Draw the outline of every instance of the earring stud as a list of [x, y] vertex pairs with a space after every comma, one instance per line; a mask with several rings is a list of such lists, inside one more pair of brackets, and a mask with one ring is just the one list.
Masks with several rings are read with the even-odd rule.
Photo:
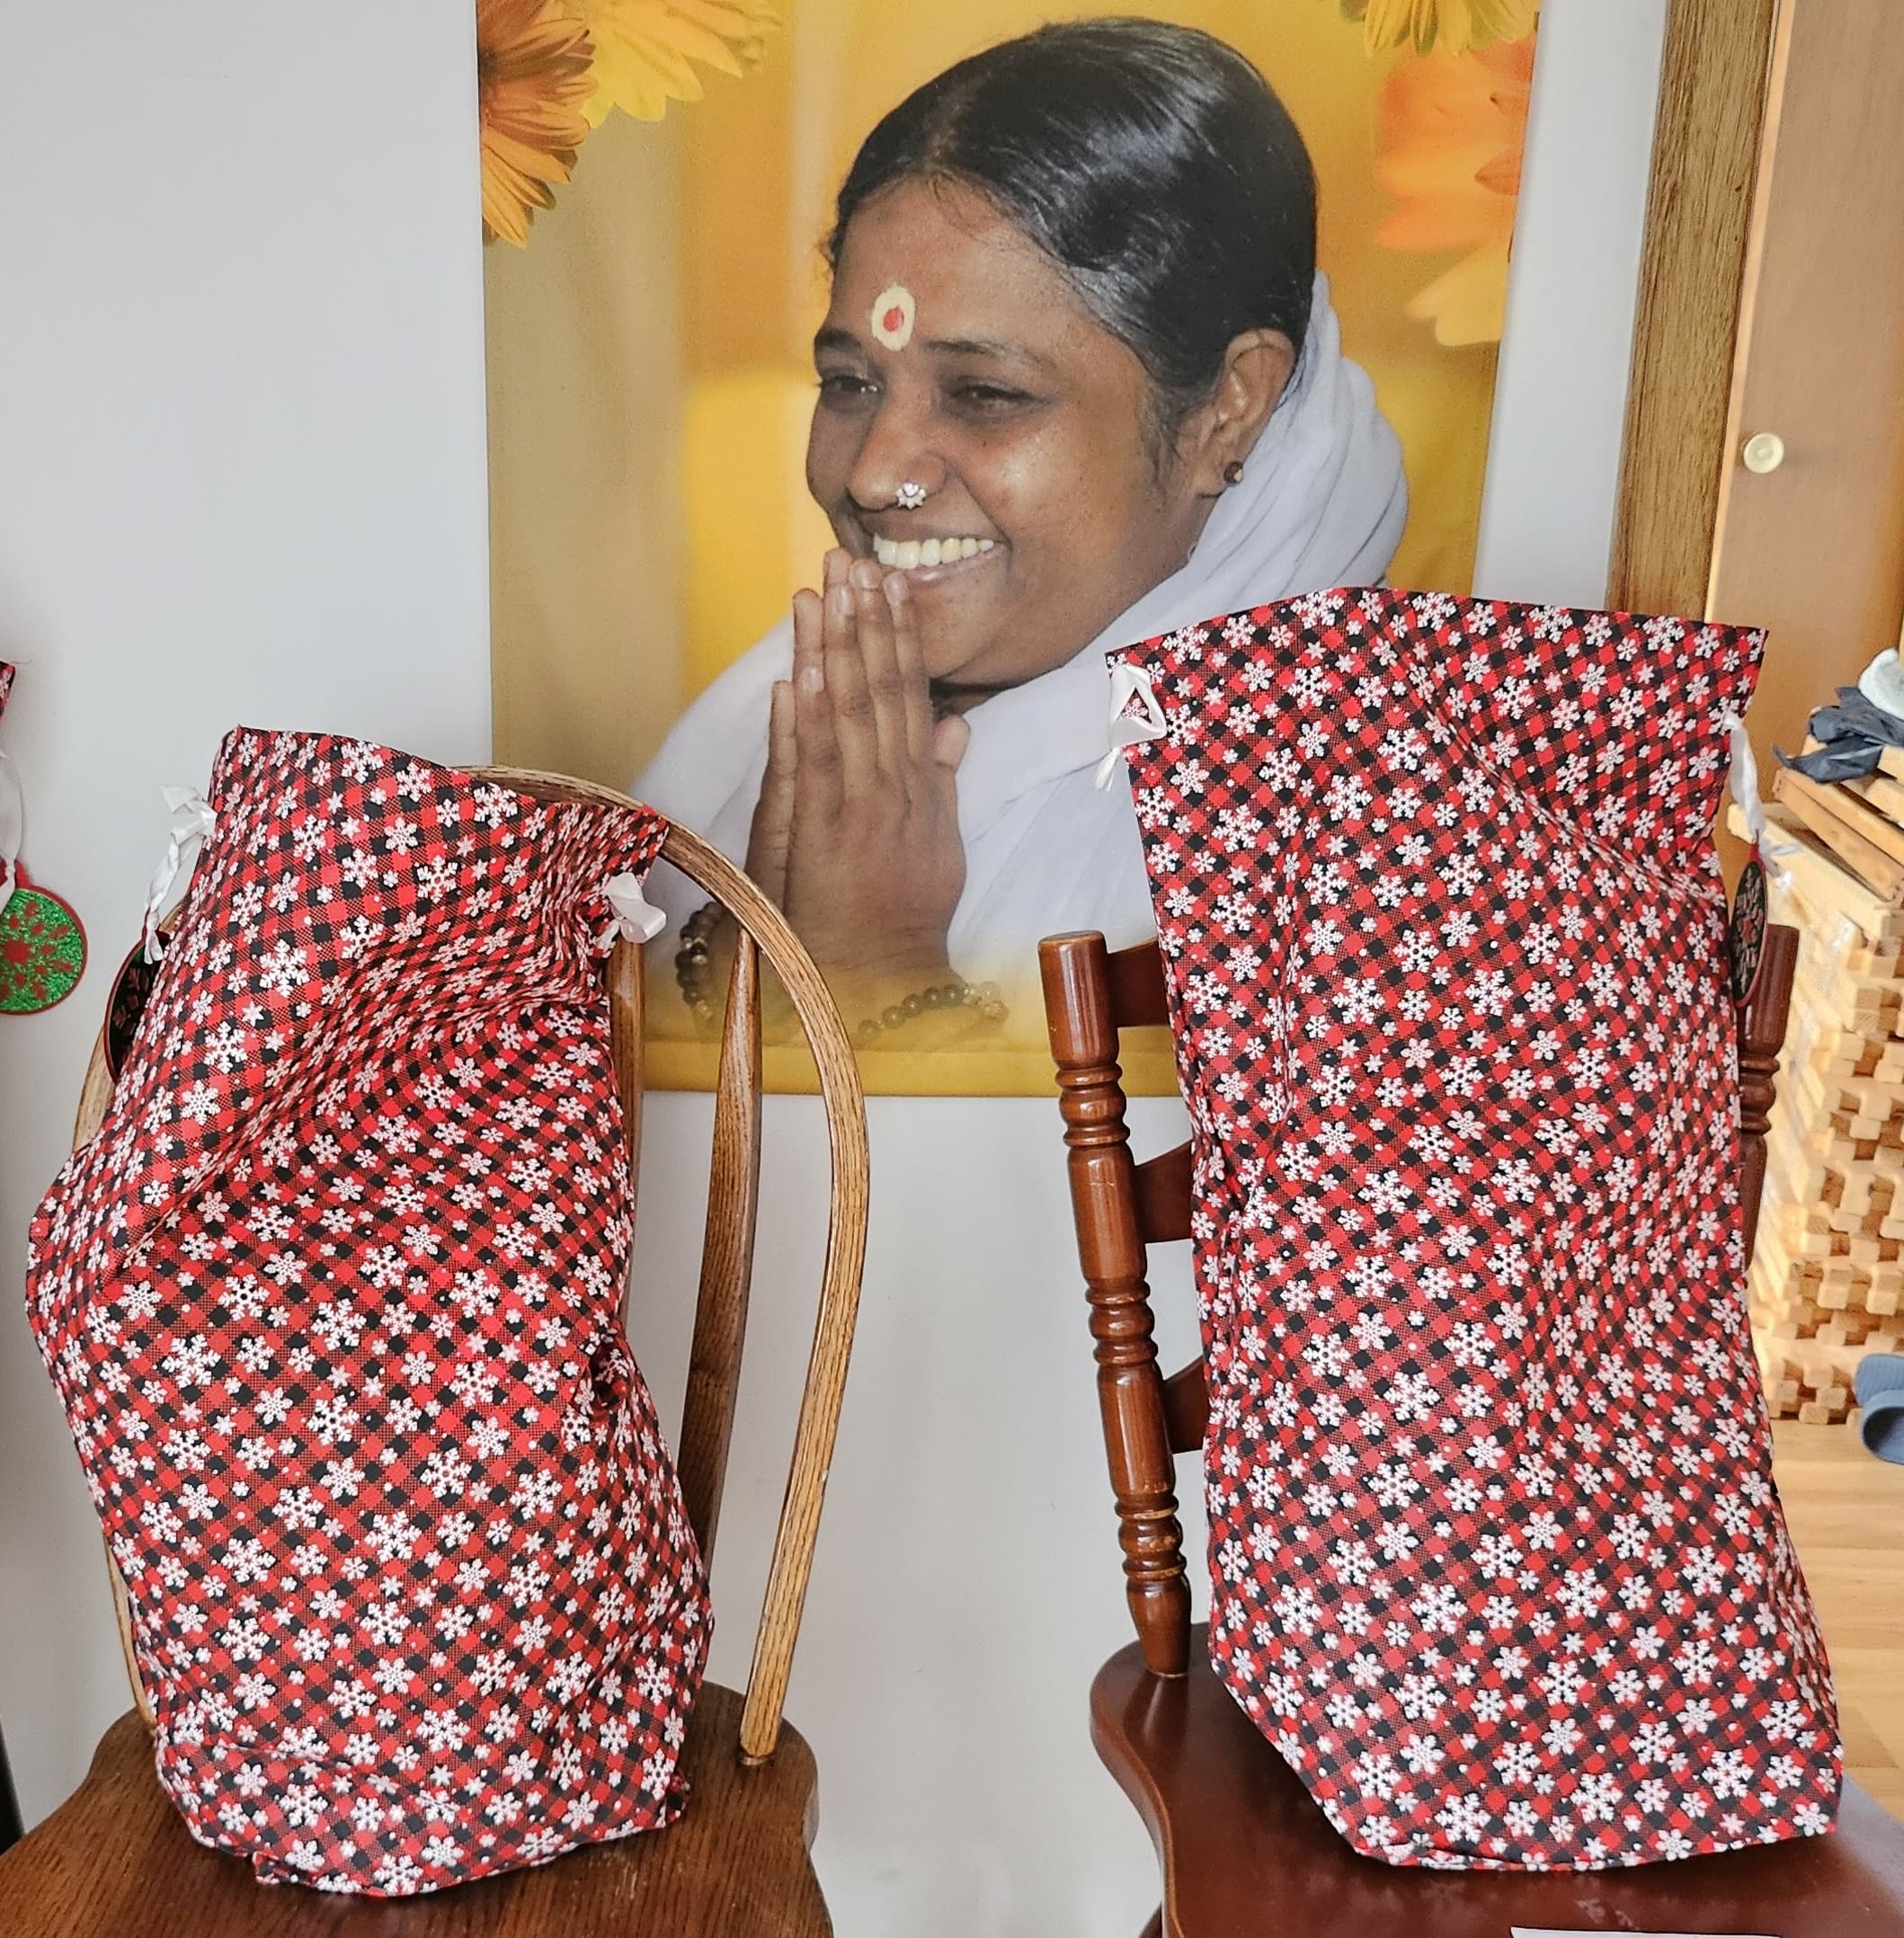
[[1232, 460], [1224, 467], [1223, 476], [1226, 485], [1234, 486], [1241, 483], [1244, 476], [1244, 465], [1239, 460]]
[[929, 495], [926, 487], [916, 482], [909, 480], [903, 482], [898, 486], [894, 502], [898, 508], [908, 509], [918, 509], [923, 506]]

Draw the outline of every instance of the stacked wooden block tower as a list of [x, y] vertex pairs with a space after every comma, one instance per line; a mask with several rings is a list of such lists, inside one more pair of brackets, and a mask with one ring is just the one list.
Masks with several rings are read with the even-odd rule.
[[1801, 931], [1798, 967], [1769, 1144], [1766, 1194], [1749, 1282], [1755, 1343], [1773, 1412], [1814, 1422], [1842, 1420], [1850, 1409], [1855, 1366], [1870, 1351], [1904, 1351], [1904, 750], [1888, 755], [1900, 771], [1824, 786], [1786, 769], [1776, 775], [1771, 917]]

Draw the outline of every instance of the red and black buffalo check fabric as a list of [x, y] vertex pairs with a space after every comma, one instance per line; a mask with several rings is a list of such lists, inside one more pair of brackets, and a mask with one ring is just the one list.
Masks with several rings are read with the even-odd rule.
[[1206, 1454], [1215, 1668], [1355, 1847], [1398, 1864], [1546, 1868], [1630, 1865], [1828, 1830], [1840, 1764], [1829, 1670], [1772, 1480], [1769, 1432], [1748, 1331], [1737, 1194], [1737, 1089], [1722, 886], [1710, 839], [1731, 722], [1750, 696], [1762, 636], [1695, 623], [1375, 591], [1333, 591], [1190, 627], [1116, 656], [1147, 677], [1168, 727], [1128, 753], [1194, 1130], [1197, 1270], [1213, 1404]]
[[636, 807], [550, 805], [350, 739], [237, 731], [222, 746], [211, 788], [216, 819], [102, 1130], [61, 1171], [31, 1230], [28, 1316], [61, 1396], [131, 1605], [138, 1661], [155, 1709], [159, 1778], [201, 1842], [249, 1857], [262, 1877], [380, 1895], [423, 1891], [670, 1821], [681, 1804], [675, 1767], [709, 1639], [704, 1575], [668, 1454], [617, 1316], [633, 1217], [601, 968], [609, 878], [649, 867], [666, 825]]

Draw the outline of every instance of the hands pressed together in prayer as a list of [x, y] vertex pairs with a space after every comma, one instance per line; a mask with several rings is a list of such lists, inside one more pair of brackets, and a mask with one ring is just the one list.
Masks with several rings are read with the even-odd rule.
[[917, 610], [904, 575], [836, 548], [825, 556], [822, 591], [803, 590], [795, 596], [793, 677], [772, 689], [768, 764], [750, 835], [746, 870], [780, 907], [848, 1010], [878, 1009], [899, 994], [951, 980], [946, 935], [965, 880], [954, 777], [970, 736], [963, 718], [936, 719], [918, 635]]

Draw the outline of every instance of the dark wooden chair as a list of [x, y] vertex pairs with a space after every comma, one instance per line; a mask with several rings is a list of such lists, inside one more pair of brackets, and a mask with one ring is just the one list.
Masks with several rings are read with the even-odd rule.
[[[1301, 1782], [1209, 1669], [1204, 1628], [1193, 1626], [1176, 1487], [1176, 1457], [1200, 1452], [1208, 1414], [1201, 1359], [1165, 1378], [1154, 1347], [1146, 1248], [1190, 1236], [1191, 1168], [1188, 1144], [1137, 1163], [1130, 1150], [1118, 1059], [1120, 1030], [1168, 1022], [1162, 962], [1155, 941], [1112, 954], [1096, 933], [1052, 937], [1040, 947], [1043, 983], [1069, 1152], [1070, 1184], [1096, 1351], [1099, 1398], [1131, 1612], [1139, 1639], [1102, 1665], [1090, 1693], [1091, 1733], [1099, 1755], [1142, 1816], [1158, 1854], [1164, 1903], [1144, 1938], [1508, 1938], [1509, 1927], [1779, 1934], [1781, 1938], [1890, 1938], [1904, 1931], [1904, 1828], [1847, 1780], [1834, 1836], [1621, 1871], [1538, 1874], [1397, 1869], [1360, 1856], [1332, 1829]], [[1773, 926], [1739, 1031], [1744, 1211], [1749, 1251], [1765, 1169], [1765, 1142], [1796, 959], [1797, 932]]]
[[[707, 1222], [679, 1454], [685, 1502], [706, 1558], [712, 1558], [734, 1415], [752, 1276], [761, 1141], [761, 957], [776, 970], [817, 1063], [832, 1156], [830, 1218], [814, 1342], [746, 1691], [703, 1685], [681, 1761], [692, 1794], [684, 1816], [670, 1828], [582, 1850], [547, 1864], [414, 1899], [360, 1899], [256, 1884], [246, 1863], [198, 1845], [156, 1784], [144, 1695], [127, 1649], [138, 1707], [108, 1730], [80, 1790], [0, 1861], [0, 1934], [15, 1938], [823, 1938], [832, 1930], [808, 1854], [816, 1825], [814, 1758], [782, 1714], [854, 1330], [866, 1234], [868, 1158], [863, 1099], [849, 1038], [816, 969], [778, 911], [743, 875], [690, 832], [671, 826], [663, 855], [734, 915], [739, 931], [719, 1062]], [[639, 949], [619, 943], [607, 965], [613, 1048], [633, 1166], [640, 1125], [643, 981]], [[627, 800], [607, 789], [551, 777], [494, 769], [485, 774], [542, 799]], [[97, 1129], [112, 1091], [102, 1046], [87, 1075], [75, 1143]]]

